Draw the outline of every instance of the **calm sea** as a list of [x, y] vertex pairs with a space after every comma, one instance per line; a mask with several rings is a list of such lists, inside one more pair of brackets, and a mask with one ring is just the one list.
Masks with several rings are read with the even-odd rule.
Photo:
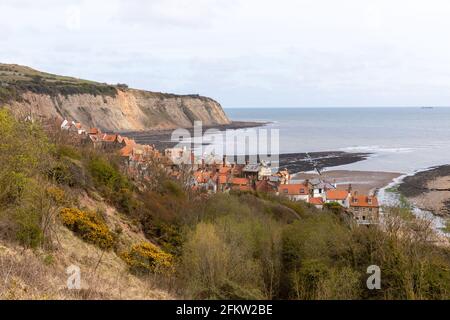
[[438, 108], [426, 109], [418, 108], [275, 108], [271, 109], [263, 108], [259, 109], [251, 108], [228, 108], [224, 110], [232, 120], [263, 121], [270, 121], [269, 128], [275, 128], [280, 130], [280, 153], [323, 151], [369, 152], [374, 154], [368, 159], [357, 163], [334, 168], [342, 169], [388, 171], [407, 173], [437, 165], [450, 163], [450, 108]]

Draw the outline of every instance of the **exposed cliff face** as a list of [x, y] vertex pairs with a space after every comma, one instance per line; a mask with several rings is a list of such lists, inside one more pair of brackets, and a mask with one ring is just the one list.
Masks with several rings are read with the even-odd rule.
[[199, 120], [206, 126], [230, 124], [230, 122], [219, 103], [209, 98], [196, 95], [179, 95], [158, 93], [113, 86], [87, 81], [41, 73], [30, 68], [14, 65], [0, 65], [0, 71], [3, 71], [0, 81], [4, 99], [8, 98], [6, 104], [16, 114], [22, 116], [31, 115], [36, 118], [42, 117], [49, 118], [57, 117], [78, 121], [88, 126], [95, 127], [111, 131], [136, 131], [158, 129], [170, 129], [180, 127], [191, 127], [194, 121]]
[[230, 122], [220, 105], [215, 101], [208, 98], [192, 96], [159, 95], [148, 92], [134, 90], [118, 91], [115, 97], [84, 94], [76, 94], [65, 96], [61, 95], [53, 96], [28, 92], [22, 94], [23, 100], [10, 103], [13, 112], [22, 115], [27, 115], [31, 113], [34, 117], [56, 117], [76, 120], [88, 126], [97, 127], [107, 130], [116, 131], [133, 131], [157, 129], [168, 129], [180, 127], [191, 127], [194, 120], [201, 120], [204, 125], [213, 125], [226, 124]]

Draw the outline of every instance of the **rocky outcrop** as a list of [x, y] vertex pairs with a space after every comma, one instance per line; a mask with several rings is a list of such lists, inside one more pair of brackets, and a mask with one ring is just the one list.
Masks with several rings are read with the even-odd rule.
[[219, 103], [209, 98], [195, 95], [178, 95], [158, 93], [131, 89], [117, 89], [117, 95], [98, 95], [82, 93], [49, 95], [44, 93], [37, 93], [29, 91], [22, 94], [22, 99], [10, 102], [9, 105], [15, 114], [25, 116], [30, 114], [35, 118], [50, 118], [54, 117], [74, 120], [92, 127], [98, 127], [104, 130], [117, 131], [139, 131], [157, 129], [170, 129], [180, 127], [191, 127], [194, 120], [201, 120], [205, 126], [209, 126], [229, 124], [230, 122]]

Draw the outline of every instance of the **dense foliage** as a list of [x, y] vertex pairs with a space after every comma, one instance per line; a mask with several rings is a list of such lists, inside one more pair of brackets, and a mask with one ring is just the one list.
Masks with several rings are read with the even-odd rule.
[[[51, 250], [52, 229], [59, 224], [66, 226], [82, 239], [103, 249], [112, 249], [123, 258], [132, 271], [144, 277], [150, 273], [163, 277], [176, 277], [178, 295], [189, 298], [213, 299], [217, 298], [232, 299], [450, 299], [450, 252], [447, 246], [439, 246], [431, 241], [429, 225], [414, 218], [407, 207], [387, 209], [383, 227], [357, 227], [344, 217], [338, 207], [332, 204], [322, 211], [301, 202], [293, 202], [277, 196], [251, 192], [208, 195], [190, 192], [163, 174], [154, 172], [152, 176], [160, 179], [149, 188], [139, 188], [122, 172], [120, 163], [114, 154], [103, 153], [88, 147], [73, 147], [45, 134], [36, 124], [17, 122], [6, 110], [0, 110], [0, 237], [24, 246]], [[117, 235], [110, 228], [100, 212], [93, 212], [77, 207], [77, 198], [82, 194], [87, 194], [93, 199], [100, 198], [136, 224], [145, 234], [149, 242], [136, 243], [126, 248], [116, 249]], [[377, 265], [381, 270], [381, 290], [369, 290], [366, 285], [367, 267]]]
[[84, 240], [97, 245], [103, 249], [109, 249], [113, 246], [114, 242], [113, 236], [105, 222], [99, 214], [95, 212], [88, 212], [73, 208], [63, 208], [60, 213], [61, 218], [64, 225], [77, 234]]

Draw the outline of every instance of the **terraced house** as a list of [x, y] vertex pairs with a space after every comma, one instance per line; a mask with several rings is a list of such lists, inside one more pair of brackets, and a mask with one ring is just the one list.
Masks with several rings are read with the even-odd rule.
[[352, 214], [357, 223], [360, 224], [366, 225], [378, 223], [379, 219], [379, 206], [377, 197], [368, 195], [360, 195], [355, 191], [351, 196], [349, 206], [349, 210]]

